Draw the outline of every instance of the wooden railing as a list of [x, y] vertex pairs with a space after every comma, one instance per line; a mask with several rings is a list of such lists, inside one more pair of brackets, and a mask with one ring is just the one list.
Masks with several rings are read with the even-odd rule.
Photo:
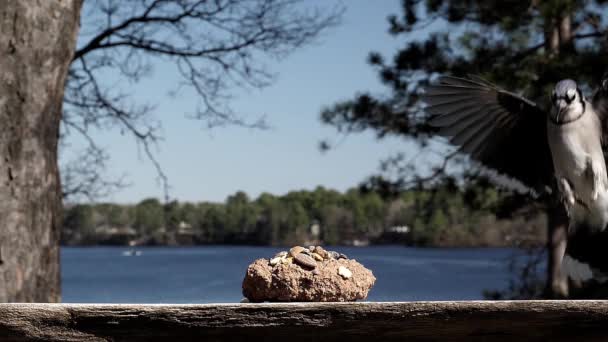
[[0, 304], [0, 341], [58, 340], [63, 341], [133, 341], [166, 340], [174, 342], [189, 340], [208, 341], [269, 341], [280, 342], [307, 341], [394, 341], [415, 340], [464, 341], [608, 341], [608, 301], [464, 301], [460, 302], [353, 303], [220, 304], [200, 305], [146, 305], [62, 304]]

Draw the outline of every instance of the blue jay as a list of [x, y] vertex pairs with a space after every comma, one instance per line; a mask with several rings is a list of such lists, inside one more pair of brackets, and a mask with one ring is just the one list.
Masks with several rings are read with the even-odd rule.
[[562, 80], [556, 84], [551, 94], [551, 106], [548, 110], [527, 99], [474, 76], [469, 79], [445, 76], [440, 78], [438, 83], [425, 88], [424, 101], [429, 105], [425, 108], [431, 116], [430, 124], [437, 128], [437, 133], [445, 137], [461, 151], [487, 168], [507, 177], [535, 194], [550, 193], [556, 187], [568, 215], [569, 224], [568, 231], [567, 257], [562, 265], [570, 277], [576, 280], [598, 279], [608, 273], [608, 231], [604, 231], [608, 223], [608, 179], [603, 147], [608, 137], [608, 78], [604, 80], [588, 101], [574, 80]]

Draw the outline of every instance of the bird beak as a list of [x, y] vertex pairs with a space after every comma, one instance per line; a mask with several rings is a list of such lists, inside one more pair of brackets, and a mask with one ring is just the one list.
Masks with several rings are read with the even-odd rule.
[[555, 117], [555, 121], [558, 122], [562, 112], [563, 112], [563, 108], [561, 106], [559, 109], [558, 107], [557, 113]]
[[557, 104], [557, 107], [555, 119], [556, 122], [559, 122], [559, 118], [560, 118], [562, 113], [564, 112], [567, 107], [567, 105], [564, 100], [559, 100]]

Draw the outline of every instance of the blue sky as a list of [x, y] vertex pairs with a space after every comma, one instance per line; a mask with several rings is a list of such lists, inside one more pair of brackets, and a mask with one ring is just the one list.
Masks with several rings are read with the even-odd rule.
[[[252, 119], [264, 115], [272, 130], [254, 130], [238, 127], [206, 129], [202, 123], [186, 118], [186, 114], [194, 112], [196, 100], [188, 90], [173, 98], [167, 94], [174, 89], [175, 67], [171, 64], [156, 64], [151, 77], [133, 86], [132, 92], [135, 98], [156, 104], [155, 116], [162, 121], [164, 139], [154, 152], [169, 178], [171, 197], [183, 201], [222, 201], [229, 195], [241, 189], [254, 198], [264, 191], [279, 195], [292, 190], [314, 189], [318, 184], [342, 191], [357, 185], [368, 176], [377, 171], [379, 161], [396, 152], [411, 149], [399, 138], [377, 141], [371, 133], [350, 136], [335, 149], [323, 154], [318, 150], [318, 142], [328, 137], [338, 139], [333, 128], [323, 126], [318, 119], [321, 108], [342, 99], [350, 99], [358, 91], [386, 92], [375, 72], [365, 61], [372, 49], [390, 57], [403, 43], [403, 37], [395, 38], [387, 34], [387, 15], [399, 12], [399, 0], [348, 0], [342, 24], [328, 32], [315, 43], [295, 52], [279, 63], [270, 60], [264, 61], [277, 77], [272, 85], [263, 89], [234, 90], [235, 97], [230, 104], [234, 111]], [[162, 197], [162, 191], [152, 165], [138, 149], [132, 138], [116, 132], [103, 132], [94, 136], [108, 150], [111, 157], [108, 171], [111, 176], [126, 175], [131, 186], [102, 199], [122, 203], [134, 203], [148, 197]], [[79, 141], [73, 140], [72, 145], [77, 146]]]

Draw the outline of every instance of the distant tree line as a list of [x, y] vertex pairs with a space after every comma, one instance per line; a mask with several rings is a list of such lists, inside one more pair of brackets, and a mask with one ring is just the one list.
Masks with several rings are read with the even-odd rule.
[[314, 191], [296, 191], [280, 196], [264, 193], [254, 200], [242, 191], [230, 196], [222, 203], [199, 202], [195, 203], [174, 201], [165, 204], [154, 198], [146, 199], [134, 205], [123, 205], [108, 203], [66, 205], [62, 243], [66, 245], [127, 244], [177, 245], [182, 244], [228, 244], [283, 245], [314, 243], [333, 244], [363, 244], [396, 243], [417, 246], [512, 246], [519, 243], [542, 244], [545, 237], [544, 227], [545, 217], [538, 212], [513, 218], [502, 219], [495, 209], [504, 207], [502, 200], [509, 197], [493, 188], [474, 183], [462, 186], [448, 180], [431, 188], [413, 189], [389, 196], [381, 196], [378, 192], [352, 189], [343, 193], [317, 186]]

